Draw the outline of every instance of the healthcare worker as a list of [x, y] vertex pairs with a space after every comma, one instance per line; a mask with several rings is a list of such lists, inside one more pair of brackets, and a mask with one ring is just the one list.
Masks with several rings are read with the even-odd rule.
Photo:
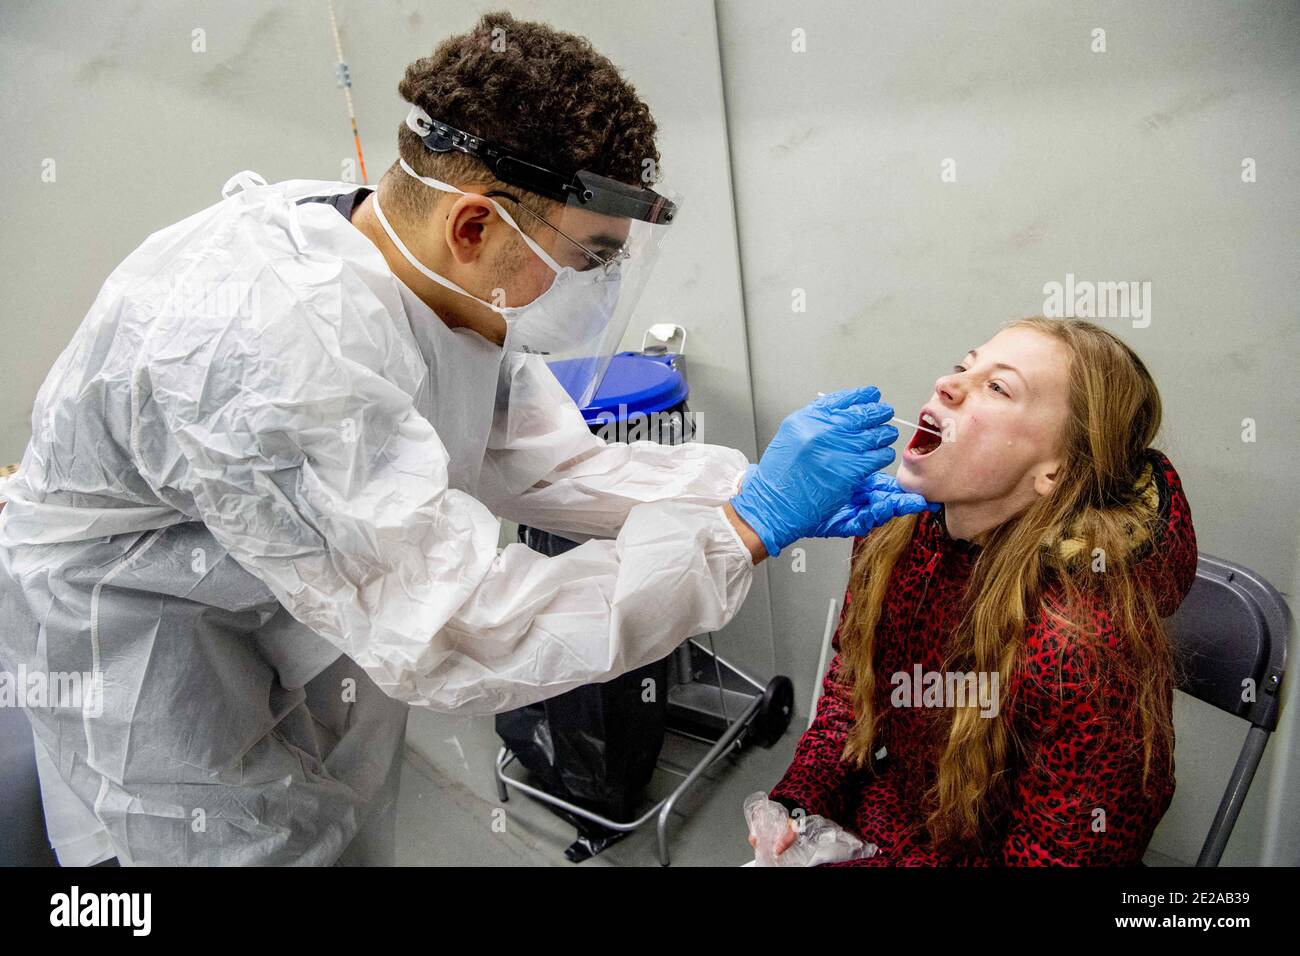
[[[112, 273], [35, 400], [31, 440], [0, 516], [0, 662], [30, 674], [87, 675], [82, 694], [31, 708], [49, 834], [63, 864], [315, 864], [392, 861], [395, 799], [408, 705], [476, 715], [518, 707], [662, 658], [688, 636], [725, 626], [746, 596], [755, 562], [805, 535], [852, 535], [927, 504], [880, 474], [897, 434], [874, 388], [833, 393], [788, 418], [756, 466], [732, 449], [706, 445], [608, 444], [590, 434], [568, 392], [592, 394], [678, 207], [639, 178], [643, 158], [658, 162], [649, 112], [610, 63], [579, 38], [495, 13], [410, 67], [400, 89], [412, 106], [399, 138], [400, 160], [373, 191], [351, 184], [234, 177], [223, 201], [151, 236]], [[517, 544], [498, 550], [499, 516], [590, 541], [549, 558]], [[504, 30], [505, 50], [492, 51], [496, 27]]]

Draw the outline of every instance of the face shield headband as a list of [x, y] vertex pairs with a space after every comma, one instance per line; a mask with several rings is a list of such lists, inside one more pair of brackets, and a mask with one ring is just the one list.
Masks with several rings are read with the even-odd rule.
[[437, 153], [458, 151], [478, 159], [500, 180], [573, 207], [585, 209], [601, 215], [663, 225], [671, 223], [676, 213], [676, 203], [649, 188], [630, 185], [591, 172], [581, 171], [567, 177], [515, 155], [505, 148], [488, 142], [433, 118], [419, 106], [412, 104], [405, 125], [418, 135], [427, 150]]

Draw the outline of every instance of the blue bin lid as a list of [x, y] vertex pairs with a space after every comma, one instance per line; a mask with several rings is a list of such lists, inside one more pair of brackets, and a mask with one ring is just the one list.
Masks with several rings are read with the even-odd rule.
[[[588, 425], [592, 426], [613, 420], [618, 421], [639, 413], [649, 414], [669, 410], [686, 399], [690, 390], [684, 376], [673, 364], [677, 354], [649, 355], [634, 351], [615, 353], [601, 383], [590, 403], [581, 410]], [[552, 366], [562, 366], [570, 362], [582, 362], [582, 359], [556, 361]], [[566, 381], [561, 369], [557, 369], [557, 378]]]

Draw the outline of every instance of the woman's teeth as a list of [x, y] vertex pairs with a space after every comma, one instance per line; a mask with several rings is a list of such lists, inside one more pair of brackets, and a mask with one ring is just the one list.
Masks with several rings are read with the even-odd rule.
[[932, 454], [942, 443], [942, 436], [938, 433], [941, 427], [940, 423], [928, 412], [922, 412], [918, 419], [924, 429], [934, 429], [931, 431], [918, 429], [906, 447], [906, 451], [915, 457], [922, 457]]

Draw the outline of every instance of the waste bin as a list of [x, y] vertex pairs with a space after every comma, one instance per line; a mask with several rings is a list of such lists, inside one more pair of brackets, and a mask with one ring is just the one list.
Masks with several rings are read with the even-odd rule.
[[[669, 661], [667, 657], [602, 683], [587, 685], [541, 702], [495, 716], [496, 733], [534, 778], [534, 783], [548, 793], [615, 821], [630, 822], [652, 775], [664, 740]], [[687, 405], [688, 390], [682, 355], [661, 349], [615, 354], [599, 389], [582, 412], [590, 430], [610, 441], [648, 440], [677, 445], [694, 437]], [[575, 861], [598, 852], [622, 834], [548, 804], [552, 810], [576, 826], [579, 840], [566, 852]], [[541, 553], [555, 556], [577, 546], [576, 542], [543, 530], [520, 525], [518, 540]]]

